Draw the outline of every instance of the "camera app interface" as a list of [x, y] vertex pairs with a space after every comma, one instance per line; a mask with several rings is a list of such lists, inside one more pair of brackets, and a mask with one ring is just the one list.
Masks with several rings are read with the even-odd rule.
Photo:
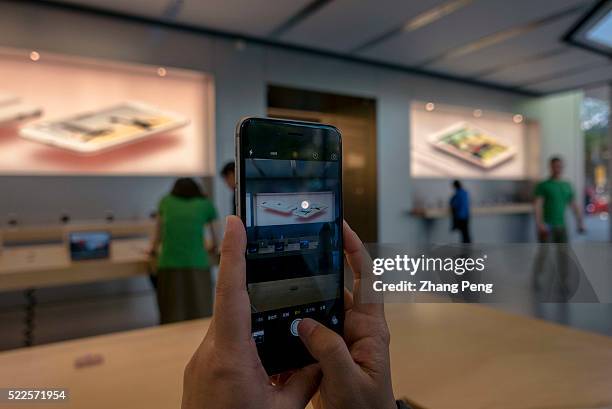
[[313, 318], [338, 332], [342, 327], [343, 306], [341, 301], [343, 271], [340, 144], [337, 134], [322, 134], [306, 137], [291, 136], [279, 141], [277, 136], [249, 138], [245, 145], [244, 179], [246, 183], [244, 203], [247, 229], [247, 280], [252, 310], [252, 335], [268, 369], [282, 368], [289, 354], [292, 363], [306, 363], [310, 358], [298, 336], [297, 329], [300, 320], [306, 317]]

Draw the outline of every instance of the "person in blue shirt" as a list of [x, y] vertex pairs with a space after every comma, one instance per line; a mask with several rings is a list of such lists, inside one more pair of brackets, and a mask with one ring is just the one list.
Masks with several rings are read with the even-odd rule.
[[471, 238], [469, 228], [469, 212], [470, 214], [469, 194], [462, 186], [459, 180], [454, 180], [452, 184], [455, 190], [455, 194], [451, 197], [450, 202], [452, 222], [451, 230], [458, 230], [461, 234], [463, 243], [471, 243]]

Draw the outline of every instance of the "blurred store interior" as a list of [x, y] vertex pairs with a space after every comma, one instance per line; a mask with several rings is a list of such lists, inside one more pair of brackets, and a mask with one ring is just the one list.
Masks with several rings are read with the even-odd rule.
[[[225, 216], [233, 213], [233, 194], [220, 171], [234, 156], [235, 125], [244, 116], [268, 116], [333, 124], [343, 132], [344, 216], [366, 243], [448, 244], [460, 242], [459, 232], [451, 230], [449, 203], [455, 178], [470, 195], [471, 241], [484, 244], [538, 243], [534, 206], [536, 184], [548, 177], [550, 157], [559, 157], [579, 210], [584, 216], [584, 231], [578, 232], [575, 216], [567, 209], [567, 232], [570, 243], [605, 246], [612, 238], [610, 211], [612, 66], [612, 2], [595, 0], [362, 0], [250, 0], [51, 0], [9, 0], [0, 2], [0, 351], [13, 352], [36, 346], [157, 326], [159, 317], [153, 280], [156, 266], [150, 252], [159, 203], [180, 176], [195, 179], [216, 210], [215, 229], [221, 233]], [[597, 334], [612, 335], [612, 303], [597, 302], [588, 304], [494, 306], [522, 317], [542, 319]], [[160, 122], [144, 124], [126, 144], [114, 144], [103, 138], [87, 144], [105, 125], [95, 122], [105, 109], [111, 109], [114, 123], [133, 121], [130, 115], [157, 115]], [[108, 232], [113, 254], [90, 262], [71, 258], [68, 244], [78, 232]], [[500, 148], [489, 157], [474, 153], [466, 160], [466, 147], [444, 138], [451, 133], [486, 138], [483, 146]], [[86, 114], [91, 122], [74, 122]], [[216, 265], [209, 267], [214, 281]]]

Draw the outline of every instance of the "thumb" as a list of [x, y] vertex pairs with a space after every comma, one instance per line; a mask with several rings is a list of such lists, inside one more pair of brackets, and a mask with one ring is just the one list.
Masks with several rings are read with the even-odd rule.
[[347, 376], [348, 371], [352, 371], [356, 366], [343, 339], [335, 332], [312, 319], [306, 318], [299, 323], [298, 330], [299, 336], [310, 353], [319, 363], [324, 375], [335, 377], [337, 374], [340, 378]]
[[246, 265], [245, 260], [246, 236], [244, 227], [241, 220], [235, 216], [228, 216], [226, 223], [225, 235], [222, 243], [220, 265], [216, 286], [216, 290], [213, 320], [215, 335], [221, 342], [250, 341], [251, 337], [250, 328], [250, 304], [246, 286], [246, 278], [245, 273]]

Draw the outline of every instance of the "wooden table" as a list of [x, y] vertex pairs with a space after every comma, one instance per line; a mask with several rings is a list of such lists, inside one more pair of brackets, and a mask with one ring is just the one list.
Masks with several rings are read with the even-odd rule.
[[106, 231], [112, 234], [114, 238], [129, 236], [149, 236], [153, 233], [156, 223], [152, 220], [119, 220], [111, 222], [92, 220], [94, 221], [75, 221], [65, 224], [30, 225], [11, 227], [7, 227], [0, 229], [0, 235], [3, 239], [5, 243], [17, 244], [22, 243], [53, 241], [63, 241], [68, 231]]
[[48, 244], [8, 247], [4, 248], [0, 254], [0, 291], [4, 291], [60, 285], [65, 285], [120, 278], [124, 278], [148, 273], [148, 258], [146, 251], [149, 245], [149, 239], [116, 239], [111, 242], [111, 255], [110, 259], [72, 262], [65, 244]]
[[[426, 409], [497, 408], [536, 409], [571, 408], [579, 409], [612, 407], [612, 338], [606, 337], [532, 319], [512, 315], [483, 306], [460, 304], [393, 304], [387, 306], [387, 315], [392, 335], [391, 353], [394, 389], [397, 397], [406, 396], [414, 403]], [[0, 387], [61, 387], [70, 389], [70, 401], [61, 408], [130, 408], [165, 409], [179, 407], [183, 367], [207, 330], [208, 319], [54, 344], [9, 352], [0, 353]], [[75, 369], [74, 359], [87, 354], [102, 354], [104, 362], [97, 366]], [[24, 405], [6, 406], [18, 409]]]
[[149, 246], [149, 239], [143, 238], [135, 239], [116, 239], [111, 242], [110, 258], [106, 259], [72, 262], [70, 258], [67, 245], [62, 243], [54, 244], [43, 244], [5, 247], [0, 253], [0, 292], [22, 290], [26, 301], [24, 309], [24, 346], [30, 346], [33, 342], [33, 334], [35, 326], [35, 314], [36, 302], [35, 289], [43, 287], [77, 284], [98, 281], [110, 280], [145, 275], [149, 273], [149, 258], [146, 252]]

